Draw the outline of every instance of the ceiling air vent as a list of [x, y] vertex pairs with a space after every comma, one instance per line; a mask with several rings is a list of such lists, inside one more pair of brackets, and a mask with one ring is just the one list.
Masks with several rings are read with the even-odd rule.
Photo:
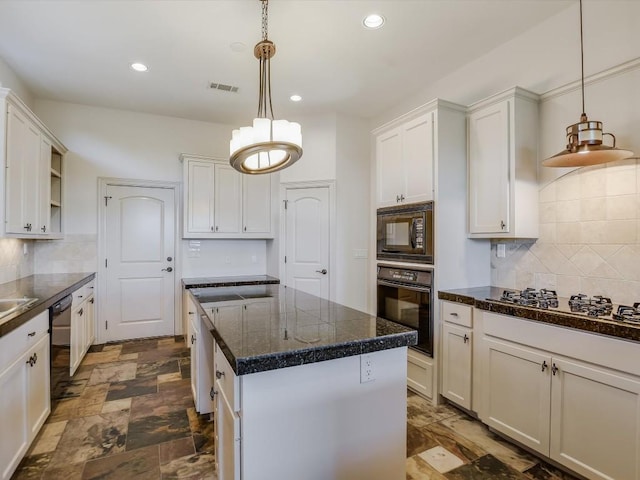
[[232, 93], [234, 93], [238, 91], [238, 87], [219, 83], [210, 82], [209, 87], [211, 89], [224, 91]]

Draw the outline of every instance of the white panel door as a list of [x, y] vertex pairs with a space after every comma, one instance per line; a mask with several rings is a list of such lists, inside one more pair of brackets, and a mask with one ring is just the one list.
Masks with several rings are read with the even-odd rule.
[[286, 190], [285, 241], [285, 271], [286, 285], [322, 298], [329, 298], [329, 240], [330, 236], [329, 215], [329, 189], [325, 187], [293, 188]]
[[485, 399], [486, 417], [481, 419], [488, 425], [529, 447], [545, 455], [549, 455], [549, 430], [551, 383], [550, 379], [551, 357], [530, 349], [485, 338], [483, 342], [485, 349], [484, 377], [483, 384]]
[[412, 203], [433, 200], [433, 126], [432, 113], [428, 113], [402, 125], [402, 160], [406, 187], [404, 203]]
[[510, 196], [509, 171], [509, 148], [510, 136], [509, 113], [509, 102], [505, 101], [474, 113], [469, 116], [469, 197], [470, 233], [502, 233], [509, 232], [509, 200]]
[[107, 185], [107, 194], [109, 199], [106, 211], [107, 288], [105, 302], [107, 341], [169, 335], [174, 334], [174, 287], [175, 230], [174, 189]]
[[611, 370], [585, 363], [553, 358], [554, 372], [552, 386], [551, 446], [550, 451], [551, 458], [588, 478], [601, 479], [623, 479], [640, 480], [640, 379]]

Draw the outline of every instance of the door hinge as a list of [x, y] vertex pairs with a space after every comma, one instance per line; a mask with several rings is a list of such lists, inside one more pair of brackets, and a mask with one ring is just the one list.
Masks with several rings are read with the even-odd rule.
[[105, 268], [109, 267], [108, 266], [108, 259], [105, 259]]
[[287, 258], [285, 255], [284, 259], [284, 263], [287, 263]]
[[284, 209], [287, 210], [288, 206], [288, 200], [283, 200], [284, 204]]
[[105, 206], [108, 206], [108, 200], [112, 198], [112, 196], [106, 196], [104, 197], [105, 199]]
[[108, 321], [105, 321], [105, 330], [109, 329], [108, 328]]

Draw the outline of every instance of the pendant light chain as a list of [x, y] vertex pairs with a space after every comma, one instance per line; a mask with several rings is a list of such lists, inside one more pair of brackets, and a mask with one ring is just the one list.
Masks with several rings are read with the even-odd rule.
[[582, 0], [579, 1], [580, 15], [580, 34], [581, 56], [581, 82], [582, 104], [582, 115], [586, 117], [585, 103], [584, 82], [584, 58], [583, 35], [583, 21], [582, 4]]
[[262, 4], [262, 40], [264, 41], [268, 39], [268, 0], [261, 0]]

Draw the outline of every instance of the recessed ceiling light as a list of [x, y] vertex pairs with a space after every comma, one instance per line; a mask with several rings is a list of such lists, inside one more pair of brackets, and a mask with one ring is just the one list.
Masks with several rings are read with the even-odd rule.
[[298, 102], [302, 100], [302, 97], [299, 95], [295, 94], [290, 97], [290, 100], [294, 102]]
[[385, 18], [378, 14], [370, 14], [365, 17], [363, 21], [364, 26], [369, 29], [377, 29], [383, 26], [385, 22]]
[[138, 72], [146, 72], [148, 69], [148, 67], [144, 64], [137, 62], [135, 63], [133, 63], [130, 65], [132, 69]]

